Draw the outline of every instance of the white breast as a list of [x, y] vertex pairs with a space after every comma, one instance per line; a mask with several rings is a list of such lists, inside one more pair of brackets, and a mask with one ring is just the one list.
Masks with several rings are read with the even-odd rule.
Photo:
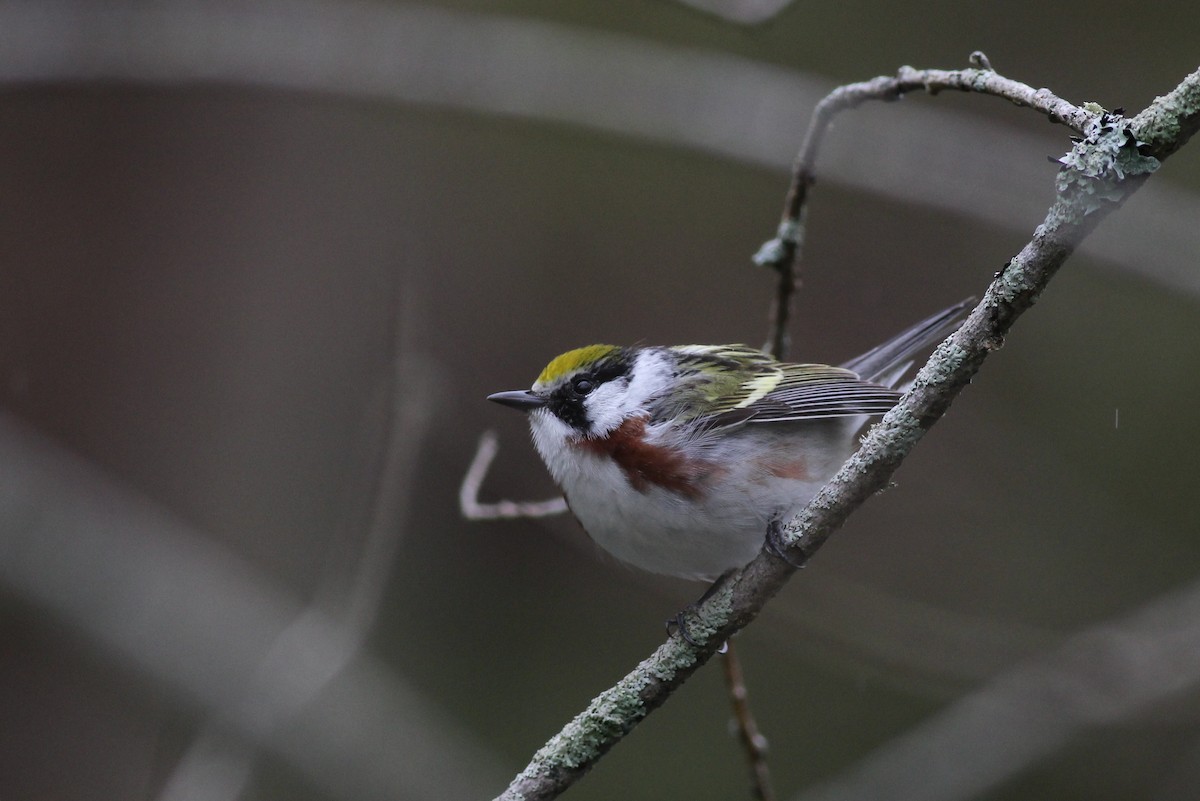
[[[702, 497], [694, 499], [655, 485], [635, 489], [621, 468], [608, 456], [569, 444], [570, 429], [547, 411], [538, 410], [530, 416], [535, 446], [568, 499], [572, 511], [596, 543], [620, 560], [655, 573], [708, 581], [753, 559], [761, 547], [771, 518], [789, 515], [807, 503], [849, 453], [851, 438], [844, 421], [814, 421], [809, 423], [750, 427], [692, 444], [715, 466]], [[647, 430], [650, 440], [663, 441], [673, 427]], [[804, 474], [780, 467], [802, 463], [808, 467]], [[774, 460], [765, 466], [762, 455], [769, 452]]]

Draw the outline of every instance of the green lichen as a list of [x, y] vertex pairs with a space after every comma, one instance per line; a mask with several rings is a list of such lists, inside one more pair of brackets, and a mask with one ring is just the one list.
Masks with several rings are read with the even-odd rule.
[[1167, 94], [1156, 98], [1154, 102], [1132, 120], [1131, 125], [1140, 138], [1150, 142], [1157, 154], [1169, 154], [1183, 143], [1194, 129], [1195, 120], [1200, 116], [1200, 68]]
[[920, 370], [914, 380], [914, 386], [922, 386], [938, 385], [948, 382], [961, 368], [968, 355], [966, 351], [947, 339], [939, 345], [930, 359], [927, 365]]
[[647, 714], [640, 692], [641, 687], [632, 682], [623, 682], [599, 696], [579, 715], [535, 754], [525, 774], [532, 775], [553, 772], [563, 768], [574, 769], [594, 762], [616, 738], [626, 733]]
[[[573, 770], [594, 763], [615, 741], [628, 732], [649, 713], [645, 696], [646, 689], [656, 683], [673, 681], [679, 672], [690, 669], [697, 663], [696, 649], [680, 641], [673, 639], [662, 646], [635, 670], [610, 689], [595, 698], [589, 706], [546, 743], [535, 755], [521, 777], [530, 778]], [[716, 631], [716, 627], [705, 620], [700, 620], [688, 630], [694, 635], [706, 635]], [[723, 588], [712, 597], [726, 596], [712, 611], [720, 612], [728, 607], [730, 593]]]
[[[1146, 143], [1136, 138], [1124, 117], [1102, 111], [1087, 125], [1083, 139], [1070, 151], [1058, 160], [1063, 166], [1056, 181], [1056, 188], [1060, 196], [1078, 216], [1091, 214], [1109, 203], [1119, 202], [1129, 190], [1122, 185], [1127, 178], [1154, 172], [1160, 164], [1159, 159], [1142, 153]], [[1085, 109], [1095, 112], [1094, 104], [1086, 104]]]
[[890, 461], [909, 452], [923, 434], [920, 422], [904, 405], [898, 405], [889, 412], [872, 431], [870, 437], [856, 456], [864, 457], [854, 466], [859, 470], [865, 472], [872, 467], [873, 462], [879, 460]]
[[990, 290], [996, 298], [1010, 304], [1017, 298], [1033, 290], [1034, 284], [1023, 261], [1018, 258], [1012, 261], [998, 274], [993, 282]]
[[777, 267], [787, 258], [790, 251], [799, 245], [800, 231], [800, 226], [797, 221], [785, 219], [779, 226], [776, 237], [764, 243], [751, 259], [759, 267]]
[[1156, 142], [1175, 141], [1179, 139], [1182, 131], [1181, 116], [1198, 113], [1198, 109], [1179, 109], [1172, 107], [1160, 107], [1160, 103], [1166, 102], [1169, 98], [1158, 96], [1153, 104], [1137, 118], [1139, 133], [1148, 140]]

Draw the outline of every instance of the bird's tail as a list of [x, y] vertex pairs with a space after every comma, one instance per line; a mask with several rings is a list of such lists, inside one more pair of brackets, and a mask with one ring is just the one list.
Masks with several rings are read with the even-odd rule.
[[907, 371], [911, 368], [913, 355], [946, 337], [956, 328], [967, 310], [976, 302], [972, 296], [919, 322], [871, 350], [845, 363], [841, 366], [855, 372], [863, 379], [889, 387], [895, 387]]

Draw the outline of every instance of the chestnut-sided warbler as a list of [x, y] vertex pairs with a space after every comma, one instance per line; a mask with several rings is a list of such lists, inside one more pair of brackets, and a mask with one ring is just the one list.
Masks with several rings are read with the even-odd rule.
[[853, 452], [855, 435], [869, 416], [886, 413], [901, 396], [896, 388], [916, 353], [949, 334], [972, 300], [966, 300], [935, 314], [840, 367], [778, 362], [762, 351], [740, 345], [629, 346], [593, 345], [562, 353], [547, 365], [530, 389], [495, 393], [487, 399], [528, 412], [534, 445], [584, 528], [600, 546], [621, 560], [651, 572], [708, 581], [750, 561], [762, 546], [770, 525], [800, 510]]

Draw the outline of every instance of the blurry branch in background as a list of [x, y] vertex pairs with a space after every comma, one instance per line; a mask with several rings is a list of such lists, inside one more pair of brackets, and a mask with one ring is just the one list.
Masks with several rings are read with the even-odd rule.
[[1055, 199], [1030, 241], [996, 276], [961, 328], [937, 348], [906, 394], [864, 438], [859, 450], [801, 512], [784, 524], [781, 539], [786, 545], [787, 562], [765, 551], [716, 587], [686, 616], [691, 641], [673, 636], [613, 687], [605, 691], [542, 748], [499, 798], [509, 801], [553, 798], [568, 788], [714, 654], [729, 637], [752, 621], [795, 571], [833, 534], [856, 508], [887, 485], [902, 461], [976, 374], [990, 353], [1000, 348], [1014, 321], [1032, 305], [1060, 267], [1098, 224], [1134, 193], [1167, 157], [1183, 146], [1200, 127], [1200, 69], [1133, 118], [1099, 112], [1084, 124], [1084, 136], [1061, 161]]
[[218, 718], [227, 731], [273, 754], [330, 797], [352, 801], [482, 797], [503, 775], [494, 759], [438, 709], [376, 659], [356, 649], [357, 634], [274, 586], [273, 581], [140, 495], [127, 490], [92, 465], [0, 413], [0, 586], [82, 634], [121, 667], [143, 674], [192, 709]]
[[497, 436], [493, 431], [485, 431], [480, 437], [475, 454], [464, 476], [459, 493], [460, 510], [465, 519], [476, 521], [507, 519], [537, 518], [561, 514], [567, 511], [566, 500], [560, 496], [541, 501], [519, 502], [504, 500], [494, 503], [483, 503], [478, 500], [480, 490], [499, 448]]
[[795, 1], [793, 0], [676, 0], [682, 4], [708, 13], [730, 22], [746, 25], [752, 25], [762, 23], [776, 16]]
[[939, 702], [958, 697], [1020, 660], [1058, 645], [1064, 639], [1060, 633], [991, 615], [969, 613], [919, 601], [910, 596], [887, 592], [869, 583], [853, 580], [828, 572], [811, 573], [789, 590], [792, 602], [773, 605], [770, 610], [777, 630], [805, 632], [803, 639], [775, 637], [775, 647], [784, 648], [816, 663], [844, 665], [847, 659], [854, 661], [856, 674], [864, 680], [901, 689], [906, 693]]
[[[309, 635], [315, 626], [331, 626], [336, 633], [338, 654], [325, 650], [324, 657], [332, 660], [330, 668], [305, 687], [290, 694], [288, 703], [298, 708], [309, 703], [363, 647], [372, 628], [402, 536], [415, 468], [433, 412], [437, 383], [431, 362], [406, 349], [406, 343], [418, 326], [413, 322], [420, 312], [410, 294], [404, 303], [396, 302], [391, 313], [391, 363], [383, 382], [383, 412], [360, 440], [368, 448], [382, 449], [376, 458], [362, 458], [372, 487], [369, 492], [351, 495], [370, 498], [365, 520], [352, 519], [332, 542], [346, 543], [366, 528], [357, 561], [350, 568], [328, 559], [313, 601], [281, 632], [266, 651], [261, 671], [268, 674], [308, 659], [313, 645]], [[233, 735], [227, 722], [236, 709], [212, 709], [201, 729], [164, 784], [159, 801], [221, 801], [242, 796], [251, 777], [258, 744]], [[233, 700], [232, 707], [256, 704], [253, 695]], [[287, 717], [288, 709], [273, 710], [272, 717]], [[250, 684], [247, 693], [258, 693], [262, 688]]]
[[363, 453], [376, 452], [366, 459], [365, 476], [371, 488], [362, 494], [353, 487], [349, 493], [352, 498], [368, 498], [363, 519], [346, 520], [342, 541], [358, 534], [362, 541], [357, 557], [348, 570], [326, 572], [316, 592], [314, 604], [337, 618], [361, 648], [375, 623], [403, 537], [415, 481], [437, 407], [439, 393], [445, 389], [443, 376], [432, 358], [415, 351], [412, 344], [427, 327], [428, 300], [411, 287], [400, 288], [401, 276], [394, 279], [390, 364], [381, 384], [381, 408], [368, 410], [359, 440]]
[[[787, 169], [796, 157], [795, 131], [805, 129], [809, 112], [834, 86], [822, 77], [730, 55], [538, 20], [409, 4], [336, 0], [261, 0], [257, 3], [117, 0], [9, 0], [0, 4], [0, 82], [8, 85], [94, 81], [173, 86], [215, 83], [463, 110], [482, 115], [558, 123], [685, 148], [770, 169]], [[899, 114], [863, 108], [859, 125], [845, 127], [823, 150], [822, 180], [908, 204], [917, 204], [1022, 232], [1043, 215], [1047, 166], [1027, 155], [1054, 152], [1059, 141], [1042, 131], [997, 126], [945, 106], [915, 103]], [[1200, 197], [1158, 181], [1080, 248], [1098, 262], [1199, 297], [1200, 277], [1193, 265], [1200, 247]], [[754, 2], [704, 2], [705, 6], [748, 9]], [[888, 134], [884, 141], [872, 132], [885, 124]]]
[[[1061, 646], [1023, 662], [882, 747], [841, 776], [798, 794], [797, 801], [854, 801], [883, 797], [893, 801], [953, 801], [984, 796], [1046, 755], [1065, 747], [1074, 737], [1090, 729], [1118, 724], [1200, 686], [1200, 583], [1194, 583], [1114, 620], [1077, 632]], [[1143, 797], [1156, 797], [1149, 787]]]

